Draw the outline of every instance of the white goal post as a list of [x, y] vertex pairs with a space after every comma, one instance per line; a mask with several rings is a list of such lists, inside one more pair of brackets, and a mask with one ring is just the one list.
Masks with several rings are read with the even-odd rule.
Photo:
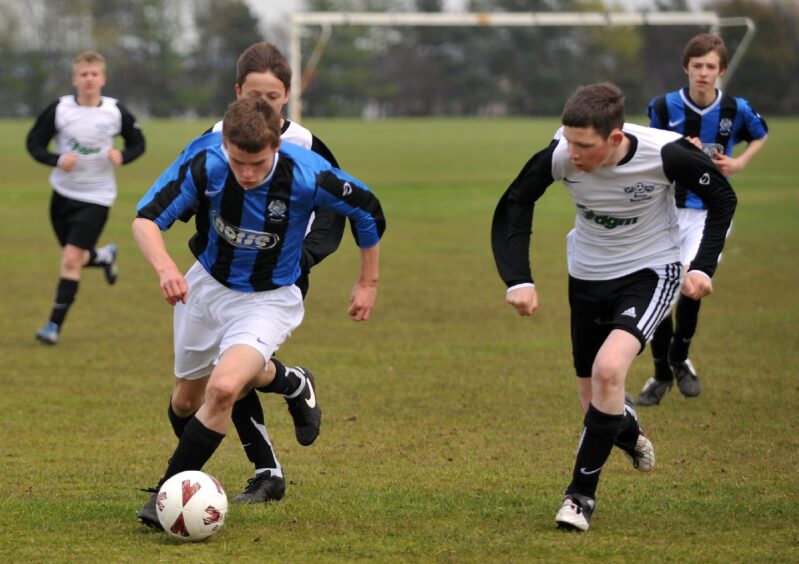
[[745, 35], [729, 62], [725, 80], [729, 80], [752, 39], [756, 29], [753, 21], [749, 17], [721, 18], [714, 12], [559, 12], [489, 13], [357, 12], [298, 12], [290, 15], [290, 63], [292, 70], [292, 82], [290, 96], [290, 120], [299, 122], [302, 112], [302, 80], [301, 27], [315, 25], [321, 25], [324, 33], [311, 58], [310, 65], [315, 66], [330, 35], [332, 26], [427, 26], [506, 26], [510, 27], [571, 26], [697, 26], [706, 25], [716, 34], [721, 27], [746, 26]]

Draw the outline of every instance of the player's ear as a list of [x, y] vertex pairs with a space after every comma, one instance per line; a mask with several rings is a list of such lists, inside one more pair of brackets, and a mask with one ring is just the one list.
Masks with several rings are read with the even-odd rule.
[[616, 129], [612, 130], [608, 139], [610, 143], [614, 147], [618, 147], [622, 142], [624, 138], [624, 133], [618, 128], [614, 128]]
[[234, 89], [236, 96], [237, 99], [241, 97], [242, 95], [242, 91], [241, 87], [237, 82], [234, 86]]

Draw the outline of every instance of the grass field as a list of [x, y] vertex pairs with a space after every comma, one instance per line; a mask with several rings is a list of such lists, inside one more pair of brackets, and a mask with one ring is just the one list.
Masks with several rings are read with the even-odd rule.
[[[704, 382], [701, 397], [686, 401], [674, 389], [659, 407], [641, 409], [642, 422], [656, 449], [658, 466], [650, 475], [636, 474], [616, 451], [603, 473], [592, 530], [583, 536], [556, 531], [553, 520], [569, 477], [582, 421], [570, 357], [564, 238], [574, 218], [565, 189], [554, 185], [537, 208], [533, 256], [541, 306], [535, 317], [523, 319], [504, 303], [504, 288], [495, 271], [487, 237], [494, 204], [529, 156], [546, 143], [557, 120], [422, 120], [374, 122], [325, 120], [309, 123], [347, 170], [369, 184], [381, 199], [388, 219], [377, 308], [369, 323], [356, 325], [346, 318], [346, 305], [357, 268], [357, 253], [348, 234], [339, 252], [313, 271], [304, 324], [279, 353], [284, 362], [309, 366], [316, 372], [324, 418], [320, 439], [310, 449], [297, 446], [286, 407], [274, 395], [263, 398], [272, 437], [288, 480], [287, 496], [277, 504], [231, 508], [225, 529], [208, 542], [186, 546], [144, 529], [134, 518], [147, 496], [136, 489], [155, 483], [176, 443], [165, 415], [172, 384], [171, 311], [160, 296], [157, 280], [134, 245], [129, 229], [137, 200], [183, 145], [209, 123], [145, 122], [148, 151], [139, 161], [119, 171], [120, 195], [102, 240], [120, 244], [120, 282], [108, 288], [99, 272], [86, 272], [59, 346], [48, 348], [36, 343], [32, 334], [47, 318], [56, 281], [59, 252], [49, 225], [47, 171], [24, 152], [24, 136], [31, 122], [0, 121], [0, 168], [3, 172], [0, 226], [2, 316], [0, 322], [2, 440], [0, 446], [0, 562], [159, 561], [315, 562], [350, 561], [799, 562], [799, 292], [799, 186], [794, 159], [799, 140], [799, 120], [770, 120], [770, 142], [748, 169], [733, 179], [741, 204], [715, 283], [717, 293], [705, 301], [692, 358]], [[205, 470], [219, 478], [232, 499], [252, 472], [233, 429]], [[166, 235], [172, 252], [187, 267], [189, 226], [179, 225]], [[634, 364], [627, 387], [636, 394], [651, 371], [648, 351]]]

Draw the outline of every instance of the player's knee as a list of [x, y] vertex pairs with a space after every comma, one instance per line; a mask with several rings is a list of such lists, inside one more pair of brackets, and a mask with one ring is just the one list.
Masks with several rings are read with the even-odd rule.
[[206, 396], [205, 400], [210, 408], [225, 408], [233, 405], [239, 397], [241, 391], [241, 387], [235, 380], [226, 378], [217, 378], [210, 381], [206, 389]]
[[598, 359], [593, 364], [592, 375], [593, 386], [605, 390], [609, 390], [622, 384], [623, 382], [623, 375], [618, 365], [608, 359]]
[[182, 417], [187, 417], [197, 411], [202, 404], [202, 399], [198, 400], [192, 397], [176, 394], [172, 396], [171, 401], [172, 409], [177, 416]]

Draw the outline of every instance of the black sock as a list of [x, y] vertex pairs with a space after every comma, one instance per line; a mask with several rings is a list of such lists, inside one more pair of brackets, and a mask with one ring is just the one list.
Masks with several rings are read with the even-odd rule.
[[608, 459], [614, 443], [623, 423], [624, 415], [612, 415], [601, 412], [591, 404], [584, 420], [585, 427], [576, 458], [572, 481], [565, 494], [578, 493], [594, 499], [602, 467]]
[[206, 428], [196, 417], [192, 417], [186, 425], [179, 442], [168, 464], [167, 470], [158, 485], [158, 489], [167, 480], [174, 475], [186, 470], [201, 470], [220, 444], [225, 435]]
[[266, 435], [264, 412], [257, 394], [254, 389], [234, 404], [232, 412], [232, 419], [248, 459], [254, 464], [255, 469], [278, 468], [277, 460]]
[[50, 318], [50, 321], [61, 327], [78, 291], [79, 281], [62, 278], [60, 278], [58, 284], [54, 303]]
[[678, 300], [675, 310], [675, 322], [676, 320], [674, 335], [669, 353], [669, 361], [672, 363], [679, 363], [685, 361], [688, 357], [688, 352], [692, 338], [695, 334], [698, 322], [698, 318], [701, 302], [700, 300], [694, 300], [683, 295], [681, 295]]
[[256, 389], [263, 393], [274, 393], [287, 396], [291, 395], [296, 392], [303, 383], [303, 379], [298, 376], [293, 372], [288, 372], [283, 364], [275, 358], [270, 359], [274, 364], [276, 368], [276, 372], [274, 380], [266, 386]]
[[616, 446], [628, 451], [634, 448], [640, 433], [640, 428], [638, 423], [632, 413], [625, 407], [621, 428], [614, 442]]
[[673, 374], [668, 362], [668, 355], [673, 333], [673, 325], [671, 315], [667, 315], [661, 322], [656, 329], [651, 342], [651, 347], [655, 370], [654, 378], [657, 380], [670, 382], [673, 378]]
[[196, 412], [184, 417], [179, 416], [175, 413], [171, 404], [171, 398], [170, 400], [168, 410], [168, 417], [173, 429], [174, 433], [179, 438], [181, 437], [188, 422], [194, 415]]

